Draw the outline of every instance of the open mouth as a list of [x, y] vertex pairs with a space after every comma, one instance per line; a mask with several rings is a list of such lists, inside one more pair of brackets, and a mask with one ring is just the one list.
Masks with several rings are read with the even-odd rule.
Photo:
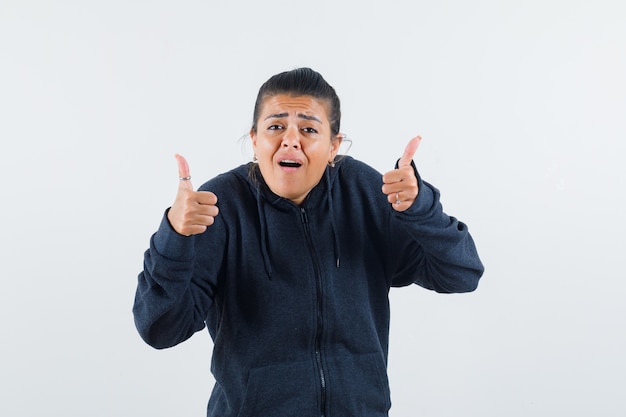
[[302, 164], [296, 161], [292, 160], [286, 160], [288, 159], [279, 161], [279, 165], [283, 167], [288, 167], [297, 168], [301, 166]]

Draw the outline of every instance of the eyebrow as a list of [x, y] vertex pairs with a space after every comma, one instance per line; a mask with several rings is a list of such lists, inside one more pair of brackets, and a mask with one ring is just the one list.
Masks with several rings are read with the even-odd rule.
[[[305, 114], [299, 113], [297, 115], [298, 119], [299, 118], [307, 120], [315, 121], [321, 124], [322, 123], [320, 119], [315, 116], [310, 116]], [[263, 120], [267, 120], [271, 118], [281, 118], [288, 117], [289, 113], [285, 112], [283, 113], [271, 114]]]

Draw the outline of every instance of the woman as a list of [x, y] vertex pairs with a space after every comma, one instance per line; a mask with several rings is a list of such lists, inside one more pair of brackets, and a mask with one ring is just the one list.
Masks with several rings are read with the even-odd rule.
[[172, 347], [206, 326], [214, 342], [212, 369], [216, 382], [208, 406], [208, 416], [306, 417], [313, 416], [387, 416], [391, 404], [386, 368], [390, 322], [388, 295], [389, 287], [415, 284], [442, 293], [474, 291], [484, 270], [466, 225], [443, 213], [437, 189], [420, 179], [412, 160], [421, 138], [411, 140], [395, 169], [383, 175], [351, 157], [336, 158], [343, 136], [340, 132], [340, 102], [333, 88], [314, 70], [302, 68], [275, 75], [262, 86], [257, 96], [250, 135], [257, 163], [248, 163], [206, 182], [197, 192], [192, 188], [187, 163], [178, 155], [180, 186], [173, 206], [168, 209], [146, 252], [133, 310], [137, 328], [144, 341], [156, 348]]

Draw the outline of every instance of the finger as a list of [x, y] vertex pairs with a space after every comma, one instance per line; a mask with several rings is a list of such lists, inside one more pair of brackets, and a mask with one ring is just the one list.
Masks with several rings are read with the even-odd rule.
[[[401, 182], [410, 176], [413, 172], [411, 167], [403, 169], [401, 168], [386, 172], [383, 176], [383, 183], [386, 185], [390, 185], [395, 184]], [[384, 189], [385, 194], [397, 191], [397, 189]], [[398, 187], [401, 184], [397, 184]], [[388, 186], [384, 188], [389, 188]]]
[[215, 206], [212, 206], [210, 210], [205, 213], [197, 213], [191, 217], [190, 215], [185, 224], [189, 227], [202, 226], [210, 226], [214, 223], [215, 219], [219, 213], [219, 209]]
[[403, 154], [398, 163], [398, 167], [400, 168], [411, 165], [411, 163], [421, 141], [421, 136], [416, 136], [410, 140], [405, 149]]
[[403, 201], [401, 202], [395, 202], [392, 204], [392, 208], [396, 211], [401, 212], [406, 211], [412, 204], [412, 202]]
[[388, 195], [395, 194], [395, 193], [400, 191], [403, 189], [403, 185], [401, 182], [397, 181], [390, 181], [385, 183], [384, 183], [381, 189], [382, 189], [383, 194]]
[[207, 191], [200, 191], [195, 193], [195, 197], [198, 204], [203, 205], [210, 205], [212, 206], [216, 205], [218, 200], [216, 195], [214, 193]]
[[395, 192], [387, 195], [388, 202], [392, 204], [397, 205], [401, 203], [402, 202], [400, 194], [400, 192]]
[[190, 169], [186, 160], [183, 156], [179, 154], [174, 154], [177, 161], [178, 166], [179, 182], [179, 189], [184, 189], [193, 190], [193, 187], [191, 183]]

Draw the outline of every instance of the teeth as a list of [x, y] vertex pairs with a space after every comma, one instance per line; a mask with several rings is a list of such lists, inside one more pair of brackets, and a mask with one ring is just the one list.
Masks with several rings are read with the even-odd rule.
[[281, 160], [280, 163], [281, 166], [292, 167], [300, 167], [301, 165], [301, 164], [294, 160]]

